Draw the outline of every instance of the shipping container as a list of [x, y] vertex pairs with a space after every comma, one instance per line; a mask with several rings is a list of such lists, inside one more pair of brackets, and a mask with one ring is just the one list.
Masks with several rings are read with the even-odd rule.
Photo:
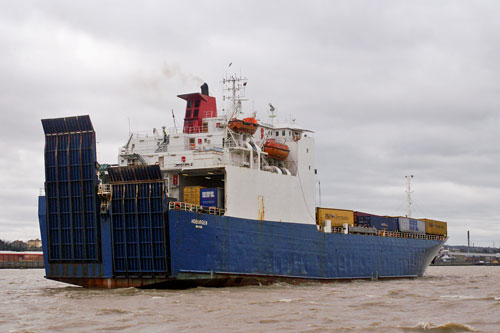
[[446, 222], [429, 219], [421, 219], [420, 220], [425, 222], [426, 226], [426, 233], [429, 234], [447, 236], [447, 224]]
[[196, 205], [200, 205], [200, 190], [204, 188], [206, 188], [202, 186], [185, 186], [184, 189], [183, 196], [183, 200], [184, 202]]
[[372, 215], [368, 217], [369, 222], [369, 226], [372, 227], [376, 228], [378, 230], [394, 231], [398, 231], [399, 230], [398, 225], [398, 220], [395, 218], [389, 217], [385, 217]]
[[420, 220], [404, 217], [398, 217], [399, 231], [404, 232], [409, 232], [416, 233], [425, 234], [426, 230], [425, 231], [426, 224], [425, 222]]
[[377, 230], [398, 231], [398, 222], [396, 218], [384, 216], [380, 216], [366, 213], [355, 212], [355, 218], [356, 224], [360, 227], [365, 227], [376, 228]]
[[204, 188], [200, 190], [200, 205], [206, 207], [212, 207], [223, 208], [224, 204], [224, 197], [223, 188]]
[[372, 214], [361, 212], [355, 211], [354, 214], [354, 224], [357, 225], [364, 226], [369, 226], [368, 217], [374, 215]]
[[324, 208], [316, 207], [316, 218], [317, 224], [321, 225], [321, 226], [325, 225], [326, 220], [331, 220], [331, 226], [334, 227], [343, 226], [344, 223], [347, 223], [349, 225], [354, 225], [354, 212], [350, 210], [335, 209], [329, 208]]

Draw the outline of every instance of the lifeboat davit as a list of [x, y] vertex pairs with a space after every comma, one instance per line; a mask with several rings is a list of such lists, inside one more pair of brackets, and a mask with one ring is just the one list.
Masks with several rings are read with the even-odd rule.
[[268, 155], [270, 157], [277, 160], [284, 161], [288, 156], [290, 151], [288, 146], [284, 144], [277, 143], [274, 139], [269, 139], [263, 144], [263, 149]]
[[248, 117], [250, 118], [245, 118], [242, 120], [238, 119], [234, 119], [230, 120], [228, 124], [230, 129], [236, 132], [243, 133], [245, 133], [253, 135], [256, 131], [258, 127], [258, 121], [254, 118], [252, 117]]

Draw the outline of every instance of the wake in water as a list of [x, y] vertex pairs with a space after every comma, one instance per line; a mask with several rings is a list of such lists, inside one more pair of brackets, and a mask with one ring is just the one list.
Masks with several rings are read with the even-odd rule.
[[439, 332], [445, 333], [466, 332], [481, 332], [472, 327], [464, 324], [453, 322], [449, 322], [445, 324], [439, 325], [435, 325], [431, 323], [425, 322], [421, 322], [416, 325], [411, 327], [399, 327], [406, 332], [415, 332], [413, 331], [422, 332]]

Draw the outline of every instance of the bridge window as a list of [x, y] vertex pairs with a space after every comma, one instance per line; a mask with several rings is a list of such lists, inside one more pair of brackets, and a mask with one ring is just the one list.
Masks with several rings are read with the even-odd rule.
[[276, 136], [279, 136], [279, 131], [276, 131]]
[[198, 111], [200, 110], [196, 109], [195, 109], [193, 114], [193, 118], [197, 118], [198, 116]]
[[188, 101], [187, 104], [187, 108], [192, 108], [192, 101]]
[[186, 118], [190, 118], [191, 116], [191, 110], [187, 110], [186, 113]]
[[197, 109], [200, 105], [200, 100], [196, 100], [195, 102], [195, 106]]
[[286, 131], [284, 129], [282, 132], [282, 136], [285, 136], [286, 135]]

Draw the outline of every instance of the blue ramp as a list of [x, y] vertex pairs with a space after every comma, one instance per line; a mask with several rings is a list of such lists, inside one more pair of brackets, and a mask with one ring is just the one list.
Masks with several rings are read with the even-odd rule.
[[95, 133], [89, 116], [77, 116], [73, 117], [50, 119], [43, 119], [42, 123], [45, 134], [45, 188], [47, 203], [47, 245], [49, 262], [100, 262], [100, 249], [97, 241], [99, 237], [99, 215], [97, 214], [98, 200], [96, 193], [97, 184], [96, 163], [96, 146]]
[[111, 209], [113, 244], [113, 267], [116, 275], [145, 275], [164, 274], [168, 272], [168, 255], [166, 219], [166, 215], [163, 205], [165, 198], [165, 186], [159, 166], [155, 165], [145, 166], [111, 167], [107, 169], [112, 187], [112, 200]]

